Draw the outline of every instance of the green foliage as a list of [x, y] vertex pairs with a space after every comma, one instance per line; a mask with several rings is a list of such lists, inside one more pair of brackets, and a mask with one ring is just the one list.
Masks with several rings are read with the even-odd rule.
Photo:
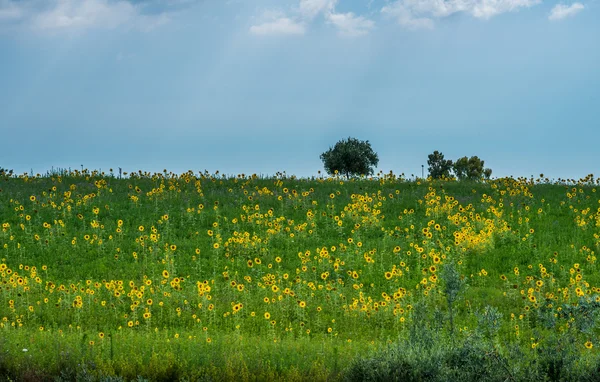
[[13, 175], [13, 171], [11, 168], [11, 170], [0, 167], [0, 176], [9, 177]]
[[[600, 282], [596, 258], [600, 243], [597, 185], [587, 179], [568, 187], [509, 178], [484, 182], [407, 181], [390, 175], [374, 180], [352, 178], [344, 183], [335, 178], [299, 179], [282, 175], [275, 177], [148, 174], [134, 173], [123, 179], [94, 173], [56, 173], [49, 176], [10, 177], [0, 183], [0, 310], [0, 379], [25, 380], [88, 380], [149, 378], [153, 380], [338, 380], [342, 373], [355, 380], [593, 380], [598, 374], [598, 304], [595, 293]], [[205, 279], [211, 287], [210, 300], [197, 288]], [[389, 353], [373, 353], [390, 341]], [[357, 355], [367, 358], [346, 369]], [[82, 296], [83, 308], [76, 307], [77, 296]], [[145, 320], [146, 309], [153, 315]]]
[[482, 312], [476, 312], [476, 314], [478, 325], [478, 329], [483, 337], [492, 340], [494, 339], [500, 330], [501, 320], [503, 316], [495, 306], [486, 305]]
[[453, 163], [452, 164], [452, 160], [448, 160], [444, 159], [444, 155], [436, 150], [432, 154], [428, 155], [428, 159], [427, 161], [429, 174], [432, 178], [436, 179], [445, 178], [449, 178]]
[[457, 381], [501, 381], [514, 380], [512, 372], [507, 366], [506, 360], [491, 347], [476, 336], [471, 336], [464, 339], [457, 345], [452, 345], [451, 336], [435, 330], [422, 321], [413, 325], [422, 334], [418, 337], [402, 338], [393, 345], [368, 357], [358, 358], [347, 370], [344, 376], [346, 381]]
[[450, 178], [452, 174], [459, 180], [466, 180], [477, 181], [483, 179], [490, 179], [492, 172], [491, 168], [484, 168], [484, 161], [476, 156], [468, 157], [461, 157], [454, 162], [451, 160], [446, 160], [441, 152], [436, 150], [432, 154], [428, 155], [428, 169], [430, 177], [435, 179]]
[[376, 167], [379, 161], [378, 156], [373, 150], [369, 141], [361, 141], [357, 139], [349, 137], [348, 139], [337, 142], [335, 146], [331, 148], [326, 152], [322, 153], [320, 157], [328, 174], [338, 173], [347, 176], [345, 177], [364, 175], [370, 175], [374, 173], [374, 167]]
[[495, 307], [486, 306], [483, 312], [477, 314], [478, 323], [474, 330], [456, 338], [450, 333], [436, 330], [431, 319], [423, 321], [424, 317], [418, 313], [419, 321], [415, 320], [410, 330], [420, 334], [401, 338], [394, 344], [372, 354], [355, 359], [343, 375], [346, 381], [469, 381], [493, 382], [498, 381], [600, 381], [600, 357], [596, 354], [582, 355], [577, 347], [576, 335], [572, 332], [552, 334], [535, 347], [523, 347], [517, 341], [507, 340], [492, 342], [489, 336], [496, 335], [499, 321], [502, 316]]
[[454, 305], [463, 287], [464, 283], [460, 276], [455, 264], [450, 262], [445, 265], [441, 274], [441, 278], [444, 284], [443, 292], [446, 298], [449, 314], [449, 321], [451, 334], [454, 334]]
[[452, 306], [457, 299], [460, 292], [464, 284], [464, 282], [461, 278], [456, 266], [453, 262], [450, 262], [445, 265], [441, 274], [441, 278], [444, 283], [444, 294], [447, 300], [448, 306]]
[[477, 157], [478, 156], [473, 156], [469, 158], [465, 156], [458, 159], [454, 162], [453, 166], [454, 174], [458, 180], [465, 180], [465, 179], [477, 181], [483, 179], [483, 178], [487, 179], [491, 178], [492, 170], [488, 168], [484, 168], [484, 161]]

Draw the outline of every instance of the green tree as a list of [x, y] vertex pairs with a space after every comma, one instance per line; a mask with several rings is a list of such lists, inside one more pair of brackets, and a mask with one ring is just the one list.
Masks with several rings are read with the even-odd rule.
[[337, 172], [348, 177], [362, 175], [370, 175], [374, 173], [374, 168], [378, 163], [378, 156], [373, 150], [369, 141], [361, 141], [357, 139], [349, 137], [348, 139], [338, 141], [334, 147], [330, 147], [329, 150], [321, 154], [320, 157], [328, 174], [333, 174]]
[[480, 180], [484, 178], [489, 179], [492, 173], [492, 170], [488, 168], [484, 168], [484, 161], [477, 157], [478, 156], [473, 156], [469, 158], [465, 156], [460, 158], [456, 160], [453, 166], [454, 173], [457, 179], [462, 180], [468, 179], [469, 180]]
[[427, 160], [429, 175], [433, 178], [439, 179], [444, 177], [448, 178], [453, 165], [452, 160], [448, 160], [444, 159], [444, 155], [440, 152], [436, 150], [432, 154], [428, 155], [428, 160]]
[[467, 179], [467, 176], [469, 161], [468, 157], [465, 156], [458, 159], [454, 162], [453, 166], [453, 170], [455, 175], [458, 180], [462, 180]]
[[0, 176], [6, 176], [8, 177], [13, 175], [13, 170], [3, 169], [5, 168], [0, 167]]

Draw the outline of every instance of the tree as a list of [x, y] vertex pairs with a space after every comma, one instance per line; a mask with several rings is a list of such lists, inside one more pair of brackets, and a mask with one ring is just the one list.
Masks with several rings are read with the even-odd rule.
[[348, 139], [338, 141], [334, 147], [330, 147], [329, 150], [321, 154], [320, 158], [323, 162], [325, 170], [331, 175], [337, 172], [347, 177], [361, 175], [370, 175], [374, 173], [374, 168], [378, 163], [378, 156], [373, 150], [369, 141], [361, 141], [357, 139], [349, 137]]
[[13, 175], [13, 170], [3, 169], [5, 168], [0, 167], [0, 176], [2, 176], [9, 177]]
[[453, 165], [452, 160], [445, 160], [444, 155], [436, 150], [432, 154], [428, 155], [428, 160], [427, 160], [429, 175], [433, 178], [439, 179], [440, 178], [446, 177], [446, 178], [450, 177], [450, 173]]
[[468, 179], [469, 180], [480, 180], [484, 178], [489, 179], [492, 173], [492, 170], [488, 168], [484, 168], [484, 161], [477, 157], [478, 156], [473, 156], [469, 158], [465, 157], [460, 158], [454, 163], [453, 168], [455, 174], [457, 179], [462, 180]]
[[485, 168], [483, 174], [485, 179], [490, 179], [492, 174], [492, 170], [489, 168]]
[[468, 164], [469, 160], [466, 156], [460, 158], [456, 160], [453, 166], [454, 173], [457, 179], [459, 180], [463, 180], [467, 178]]

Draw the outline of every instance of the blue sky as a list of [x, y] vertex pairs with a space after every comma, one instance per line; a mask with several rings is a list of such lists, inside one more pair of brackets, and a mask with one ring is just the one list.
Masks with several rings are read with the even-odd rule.
[[194, 171], [271, 174], [280, 171], [307, 177], [324, 168], [318, 156], [340, 139], [350, 136], [370, 141], [380, 158], [379, 171], [419, 175], [429, 153], [439, 149], [448, 158], [477, 155], [494, 171], [493, 176], [526, 176], [543, 174], [556, 178], [577, 178], [600, 171], [600, 5], [598, 0], [556, 2], [535, 0], [61, 0], [0, 0], [0, 166], [19, 172], [44, 172], [52, 167], [100, 169]]

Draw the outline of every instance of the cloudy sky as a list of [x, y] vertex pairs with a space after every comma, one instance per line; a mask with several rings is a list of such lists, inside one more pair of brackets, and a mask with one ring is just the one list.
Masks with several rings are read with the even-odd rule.
[[419, 175], [429, 153], [439, 149], [449, 159], [478, 154], [497, 176], [528, 176], [542, 173], [555, 178], [577, 178], [600, 170], [600, 0], [564, 1], [542, 0], [0, 0], [0, 166], [19, 172], [45, 172], [53, 167], [161, 171], [208, 170], [231, 174], [244, 173], [313, 175], [323, 168], [318, 155], [348, 135], [371, 142], [380, 157], [379, 170]]

